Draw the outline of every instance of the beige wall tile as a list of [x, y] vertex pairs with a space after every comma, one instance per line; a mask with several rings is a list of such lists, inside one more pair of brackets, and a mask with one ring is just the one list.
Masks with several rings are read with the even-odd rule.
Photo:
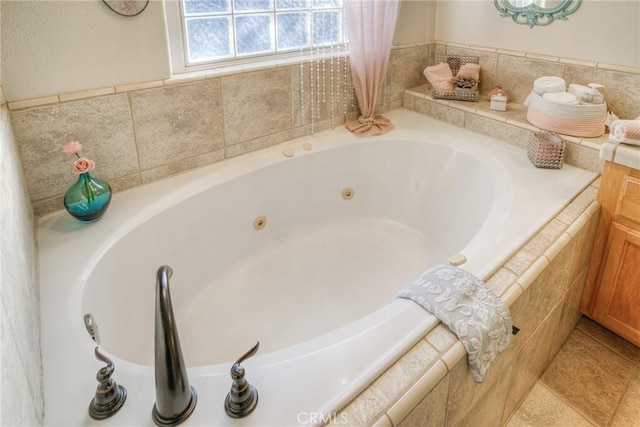
[[528, 145], [529, 136], [531, 132], [527, 130], [518, 127], [485, 117], [473, 114], [466, 114], [465, 127], [471, 130], [488, 135], [520, 148], [526, 149]]
[[372, 386], [383, 391], [386, 397], [382, 402], [386, 409], [409, 388], [427, 369], [431, 365], [437, 360], [439, 353], [430, 345], [425, 340], [421, 340], [402, 356], [402, 358], [388, 369], [385, 373], [374, 382]]
[[75, 139], [83, 145], [81, 155], [93, 159], [96, 163], [95, 176], [107, 180], [137, 172], [138, 164], [128, 100], [126, 94], [101, 97], [12, 113], [12, 119], [23, 162], [27, 184], [32, 201], [37, 201], [57, 195], [62, 195], [77, 179], [72, 172], [73, 158], [61, 152], [61, 146]]
[[[357, 102], [352, 99], [354, 95], [351, 90], [351, 74], [348, 56], [332, 60], [325, 60], [324, 64], [316, 62], [290, 66], [292, 79], [291, 84], [293, 89], [292, 100], [294, 126], [299, 127], [311, 124], [313, 117], [314, 131], [320, 129], [317, 123], [333, 118], [334, 124], [343, 121], [344, 114], [357, 107]], [[324, 98], [321, 97], [324, 91]], [[315, 96], [319, 93], [320, 97]]]
[[109, 183], [111, 187], [113, 192], [117, 192], [121, 191], [138, 186], [142, 184], [140, 173], [135, 173], [110, 180]]
[[282, 68], [241, 74], [222, 78], [222, 85], [224, 112], [224, 123], [225, 141], [227, 145], [231, 145], [293, 129], [292, 100], [292, 73], [290, 68]]
[[599, 157], [599, 152], [582, 145], [569, 143], [566, 144], [565, 159], [565, 163], [598, 173], [602, 173], [602, 161]]
[[33, 210], [35, 216], [38, 217], [57, 211], [64, 208], [63, 200], [64, 196], [62, 194], [53, 197], [32, 202], [32, 206]]
[[404, 427], [444, 426], [446, 419], [446, 413], [447, 399], [449, 391], [449, 374], [434, 387], [434, 388], [409, 414], [406, 418], [404, 418], [398, 426]]
[[468, 366], [467, 358], [463, 357], [453, 368], [450, 373], [451, 378], [449, 389], [449, 397], [447, 405], [447, 425], [452, 426], [459, 425], [467, 416], [475, 405], [488, 393], [502, 381], [510, 376], [504, 373], [510, 371], [512, 365], [516, 354], [516, 347], [510, 344], [494, 361], [490, 367], [483, 383], [476, 383], [470, 373]]
[[575, 240], [572, 240], [538, 277], [532, 283], [511, 307], [512, 319], [514, 325], [521, 328], [514, 343], [515, 346], [523, 345], [536, 330], [552, 309], [560, 300], [570, 285], [569, 280], [570, 263], [575, 247]]
[[459, 341], [455, 334], [447, 327], [441, 323], [426, 335], [427, 340], [434, 348], [440, 352], [444, 352], [451, 348], [455, 344]]
[[570, 277], [576, 277], [584, 268], [588, 266], [590, 259], [599, 218], [599, 210], [598, 213], [590, 218], [587, 223], [576, 236], [576, 252], [573, 257], [571, 269], [570, 273]]
[[422, 376], [402, 395], [398, 401], [392, 404], [386, 412], [387, 415], [394, 425], [400, 424], [424, 398], [428, 394], [447, 376], [448, 372], [444, 363], [440, 361], [436, 361]]
[[369, 387], [359, 395], [337, 414], [336, 419], [341, 420], [344, 418], [347, 422], [340, 425], [355, 427], [369, 425], [383, 414], [385, 409], [382, 402], [386, 400], [384, 391], [373, 387]]
[[503, 411], [506, 399], [506, 395], [509, 388], [511, 374], [513, 366], [509, 365], [502, 373], [495, 383], [470, 410], [467, 416], [456, 425], [462, 427], [495, 426], [501, 425]]
[[389, 66], [389, 70], [391, 77], [390, 97], [391, 101], [402, 99], [405, 89], [411, 88], [428, 82], [422, 73], [429, 63], [429, 58], [430, 46], [421, 46], [404, 49], [395, 49], [391, 51]]
[[567, 84], [574, 83], [585, 85], [589, 83], [598, 83], [606, 86], [600, 91], [604, 95], [608, 107], [620, 117], [624, 119], [634, 119], [640, 115], [640, 104], [637, 99], [640, 99], [640, 74], [634, 74], [593, 68], [568, 65], [566, 71], [565, 77]]
[[518, 352], [514, 365], [503, 413], [502, 422], [506, 422], [517, 408], [520, 401], [525, 398], [531, 388], [532, 388], [549, 365], [549, 356], [551, 343], [553, 342], [555, 330], [562, 311], [562, 307], [559, 303], [556, 308], [545, 319]]
[[575, 198], [556, 218], [565, 224], [570, 225], [576, 220], [595, 199], [597, 194], [597, 189], [593, 187], [588, 187]]
[[370, 425], [377, 419], [408, 390], [437, 359], [439, 353], [424, 340], [420, 341], [404, 354], [400, 360], [393, 365], [386, 371], [341, 411], [348, 417], [348, 426], [355, 426]]
[[424, 99], [414, 99], [414, 110], [420, 113], [432, 116], [436, 118], [458, 126], [464, 126], [465, 118], [465, 111], [450, 107], [440, 102]]
[[224, 149], [220, 149], [212, 152], [171, 163], [141, 172], [141, 179], [144, 184], [145, 183], [161, 179], [182, 172], [214, 163], [224, 159]]
[[141, 169], [146, 170], [221, 149], [224, 145], [221, 92], [219, 78], [134, 92], [130, 94], [136, 132], [136, 136]]
[[282, 132], [266, 136], [242, 143], [232, 145], [226, 148], [226, 158], [230, 158], [239, 155], [265, 148], [292, 139], [292, 130], [287, 130]]
[[487, 287], [497, 295], [500, 296], [515, 283], [517, 279], [517, 275], [511, 271], [505, 268], [500, 268], [497, 272], [490, 277], [486, 282]]
[[497, 81], [510, 92], [510, 101], [514, 101], [518, 103], [522, 103], [533, 88], [533, 82], [538, 78], [544, 76], [556, 76], [563, 77], [564, 71], [564, 65], [559, 63], [506, 55], [500, 55], [496, 76]]
[[579, 322], [582, 316], [579, 310], [579, 306], [583, 291], [588, 269], [586, 267], [574, 277], [571, 284], [562, 301], [562, 312], [558, 323], [553, 342], [550, 349], [550, 360], [553, 359], [564, 344]]
[[[328, 119], [313, 123], [313, 130], [311, 124], [306, 125], [294, 128], [292, 138], [298, 138], [298, 137], [310, 135], [327, 130], [338, 128], [343, 126], [345, 122], [344, 117], [341, 115], [336, 117], [333, 119]], [[237, 144], [241, 146], [244, 144]]]

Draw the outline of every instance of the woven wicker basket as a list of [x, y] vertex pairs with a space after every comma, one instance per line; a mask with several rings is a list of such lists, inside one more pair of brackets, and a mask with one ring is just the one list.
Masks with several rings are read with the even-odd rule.
[[529, 138], [529, 142], [527, 154], [532, 163], [539, 168], [561, 169], [563, 165], [565, 153], [566, 144], [564, 140], [556, 134], [547, 132], [540, 131], [531, 134]]
[[[432, 97], [436, 99], [444, 99], [470, 101], [474, 102], [478, 101], [479, 95], [478, 87], [471, 89], [462, 89], [460, 88], [448, 90], [444, 89], [432, 89]], [[456, 76], [460, 68], [463, 64], [470, 63], [479, 64], [479, 56], [451, 55], [444, 55], [438, 54], [435, 59], [438, 64], [442, 62], [447, 63], [452, 71], [452, 75]]]

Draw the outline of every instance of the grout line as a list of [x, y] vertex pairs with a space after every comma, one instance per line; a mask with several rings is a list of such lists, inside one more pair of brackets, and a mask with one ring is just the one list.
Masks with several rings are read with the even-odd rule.
[[[544, 388], [556, 398], [574, 411], [590, 424], [595, 427], [599, 427], [589, 416], [585, 414], [577, 407], [572, 403], [562, 394], [548, 385], [540, 378], [535, 384], [539, 385]], [[573, 330], [575, 331], [577, 328]]]
[[[618, 349], [611, 346], [597, 337], [589, 333], [587, 330], [580, 328], [580, 323], [575, 329], [578, 329], [587, 336], [608, 349], [635, 365], [638, 365], [638, 361], [632, 359], [626, 355], [620, 352]], [[591, 322], [595, 323], [598, 327], [603, 329], [606, 334], [612, 335], [616, 339], [622, 340], [628, 342], [614, 333], [603, 327], [587, 317]], [[629, 343], [630, 346], [634, 344]], [[640, 367], [639, 370], [640, 373]]]
[[140, 154], [140, 150], [138, 142], [137, 129], [135, 118], [133, 105], [133, 101], [131, 97], [131, 93], [127, 93], [127, 98], [131, 123], [132, 135], [135, 148], [136, 152], [136, 158], [138, 167], [138, 171], [137, 171], [140, 175], [140, 183], [142, 183], [142, 171]]
[[608, 426], [611, 425], [616, 416], [617, 415], [621, 405], [627, 396], [629, 392], [631, 385], [639, 374], [637, 368], [635, 374], [630, 377], [625, 387], [624, 392], [620, 396], [616, 405], [610, 417], [608, 418], [607, 423]]

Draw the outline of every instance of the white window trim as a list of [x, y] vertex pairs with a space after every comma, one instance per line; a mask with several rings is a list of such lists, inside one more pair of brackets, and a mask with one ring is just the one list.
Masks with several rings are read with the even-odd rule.
[[184, 31], [181, 10], [181, 2], [178, 0], [164, 0], [167, 33], [171, 66], [173, 75], [184, 73], [191, 70], [186, 68], [186, 54], [185, 47], [183, 42], [184, 38]]
[[165, 0], [164, 3], [170, 61], [172, 74], [175, 75], [206, 70], [231, 68], [248, 64], [259, 66], [263, 64], [278, 62], [284, 62], [288, 63], [311, 60], [318, 56], [323, 57], [330, 51], [336, 56], [348, 55], [348, 44], [323, 49], [299, 50], [261, 56], [254, 56], [234, 59], [212, 63], [199, 64], [187, 66], [187, 54], [184, 42], [186, 38], [186, 31], [182, 14], [180, 0]]

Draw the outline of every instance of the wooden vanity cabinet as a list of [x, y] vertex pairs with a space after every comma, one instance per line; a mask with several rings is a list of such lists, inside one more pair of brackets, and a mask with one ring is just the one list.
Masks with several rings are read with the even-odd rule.
[[609, 162], [605, 162], [602, 178], [597, 198], [602, 207], [594, 242], [590, 264], [580, 308], [583, 313], [598, 323], [640, 347], [640, 170]]

